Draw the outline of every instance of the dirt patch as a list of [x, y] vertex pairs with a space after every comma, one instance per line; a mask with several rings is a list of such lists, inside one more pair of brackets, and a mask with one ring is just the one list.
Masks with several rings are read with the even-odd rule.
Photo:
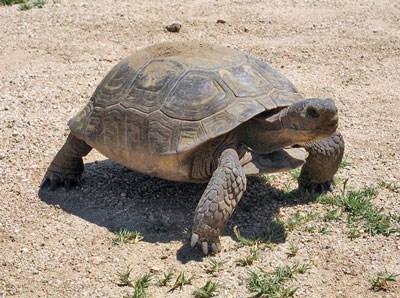
[[[72, 0], [24, 11], [18, 10], [18, 6], [0, 7], [0, 89], [0, 236], [0, 297], [120, 297], [134, 290], [118, 286], [118, 274], [130, 268], [133, 279], [153, 270], [154, 274], [148, 293], [155, 297], [190, 297], [193, 291], [210, 279], [221, 284], [219, 297], [251, 297], [246, 285], [249, 270], [258, 267], [270, 272], [277, 266], [296, 263], [308, 264], [310, 269], [292, 282], [298, 297], [399, 297], [399, 277], [387, 291], [371, 291], [371, 280], [380, 272], [400, 273], [399, 234], [370, 236], [367, 232], [351, 240], [346, 220], [327, 222], [313, 220], [314, 230], [308, 229], [306, 224], [291, 231], [285, 226], [285, 236], [271, 246], [260, 246], [258, 259], [251, 266], [241, 267], [235, 261], [248, 255], [251, 248], [240, 245], [232, 231], [236, 224], [243, 235], [256, 234], [276, 218], [286, 222], [297, 213], [305, 217], [310, 212], [325, 214], [327, 206], [314, 202], [300, 202], [286, 193], [297, 186], [290, 174], [276, 175], [269, 182], [252, 180], [223, 237], [224, 251], [217, 257], [227, 261], [215, 276], [207, 272], [208, 260], [189, 247], [185, 230], [191, 228], [194, 209], [206, 185], [168, 182], [129, 171], [92, 151], [87, 158], [83, 186], [72, 191], [40, 192], [38, 188], [47, 167], [68, 134], [67, 121], [82, 109], [103, 77], [117, 62], [138, 50], [157, 42], [200, 40], [208, 43], [221, 44], [245, 51], [279, 68], [306, 97], [333, 97], [340, 111], [340, 129], [346, 140], [346, 158], [352, 163], [339, 172], [338, 194], [346, 178], [350, 189], [360, 189], [370, 186], [378, 190], [371, 202], [387, 214], [400, 214], [400, 199], [395, 187], [400, 182], [400, 100], [400, 38], [399, 25], [400, 6], [394, 1], [310, 1], [298, 3], [294, 1], [167, 1], [78, 1]], [[168, 287], [160, 287], [154, 284], [168, 270], [196, 276], [191, 285], [167, 294]], [[113, 245], [114, 233], [122, 228], [139, 231], [145, 238], [137, 244]], [[172, 21], [178, 21], [183, 25], [179, 33], [166, 32], [164, 27]], [[287, 257], [292, 244], [299, 249], [294, 257]]]

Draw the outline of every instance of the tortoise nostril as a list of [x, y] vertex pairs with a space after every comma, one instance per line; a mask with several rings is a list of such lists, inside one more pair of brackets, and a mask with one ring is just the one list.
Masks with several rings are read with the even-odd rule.
[[312, 118], [318, 118], [320, 115], [319, 111], [315, 108], [315, 107], [311, 106], [307, 108], [306, 112], [307, 116], [311, 117]]

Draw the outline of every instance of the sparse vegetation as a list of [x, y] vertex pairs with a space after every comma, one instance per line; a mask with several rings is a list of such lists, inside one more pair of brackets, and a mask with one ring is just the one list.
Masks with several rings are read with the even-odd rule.
[[218, 287], [219, 289], [219, 284], [211, 281], [207, 281], [207, 283], [202, 287], [194, 291], [193, 294], [195, 298], [205, 298], [214, 297], [216, 294]]
[[[2, 5], [6, 5], [10, 6], [16, 4], [20, 4], [19, 8], [18, 9], [22, 11], [29, 10], [35, 7], [36, 8], [43, 8], [47, 2], [46, 0], [0, 0], [0, 6]], [[58, 0], [52, 0], [53, 4], [57, 3], [60, 1]]]
[[317, 202], [327, 205], [336, 206], [340, 208], [335, 210], [336, 216], [333, 212], [325, 216], [325, 219], [339, 219], [339, 212], [344, 212], [347, 216], [347, 220], [350, 230], [351, 238], [354, 238], [359, 233], [365, 232], [371, 235], [382, 234], [386, 236], [398, 232], [398, 229], [392, 226], [393, 216], [384, 214], [381, 209], [374, 207], [371, 201], [373, 198], [377, 196], [378, 192], [374, 187], [367, 187], [358, 191], [347, 191], [346, 187], [347, 181], [345, 181], [343, 190], [340, 195], [328, 195], [320, 196], [317, 200]]
[[295, 180], [297, 181], [300, 176], [301, 172], [301, 168], [297, 168], [291, 171], [291, 177]]
[[123, 297], [128, 298], [144, 298], [148, 297], [146, 290], [150, 285], [151, 277], [152, 279], [152, 274], [148, 273], [144, 275], [139, 278], [134, 282], [130, 279], [130, 275], [131, 271], [132, 270], [128, 269], [127, 272], [119, 274], [119, 281], [118, 285], [121, 286], [126, 286], [134, 288], [134, 292]]
[[296, 274], [300, 273], [300, 275], [304, 273], [310, 268], [306, 265], [295, 264], [291, 266], [286, 266], [278, 267], [272, 272], [267, 272], [261, 269], [251, 271], [249, 277], [247, 281], [247, 286], [250, 291], [255, 294], [255, 297], [292, 297], [297, 289], [286, 286], [285, 283], [290, 280], [294, 278]]
[[160, 219], [157, 219], [151, 222], [151, 226], [154, 231], [158, 233], [164, 233], [169, 231], [172, 229], [173, 225], [167, 222]]
[[113, 245], [118, 245], [122, 243], [137, 243], [143, 239], [143, 236], [137, 231], [130, 231], [126, 229], [121, 229], [116, 233], [116, 237], [112, 240]]
[[316, 219], [320, 216], [319, 213], [315, 212], [307, 212], [305, 216], [299, 213], [294, 214], [293, 216], [289, 217], [285, 224], [285, 226], [288, 231], [292, 231], [296, 229], [300, 229], [303, 225], [312, 221]]
[[0, 5], [8, 5], [8, 6], [16, 4], [20, 4], [26, 2], [26, 0], [0, 0]]
[[379, 272], [376, 277], [372, 280], [372, 285], [371, 289], [374, 291], [385, 291], [389, 289], [390, 285], [390, 283], [395, 282], [398, 275], [399, 274], [394, 274], [390, 273], [385, 270], [384, 272]]
[[352, 163], [348, 158], [348, 156], [345, 156], [342, 160], [339, 166], [340, 169], [344, 169], [349, 167], [353, 164]]
[[327, 211], [323, 217], [323, 220], [326, 221], [339, 221], [341, 219], [342, 215], [342, 210], [338, 208], [334, 209], [331, 209], [327, 210]]
[[130, 279], [131, 270], [129, 267], [126, 272], [120, 273], [119, 274], [119, 281], [118, 285], [121, 286], [128, 286], [133, 287], [132, 281]]
[[158, 280], [157, 285], [161, 287], [166, 286], [167, 286], [170, 281], [171, 281], [173, 277], [173, 273], [172, 271], [168, 271], [166, 272], [165, 272], [162, 278]]
[[332, 234], [332, 232], [328, 227], [324, 226], [325, 227], [321, 227], [319, 230], [319, 234], [320, 233], [324, 235], [328, 235]]
[[265, 182], [269, 182], [269, 181], [273, 180], [273, 175], [265, 173], [264, 173], [260, 175], [261, 179], [265, 181]]
[[378, 185], [379, 186], [383, 188], [388, 189], [388, 190], [396, 193], [400, 193], [400, 185], [393, 183], [389, 183], [384, 181], [380, 181]]
[[236, 225], [233, 230], [239, 242], [243, 245], [252, 246], [261, 244], [272, 245], [281, 242], [286, 238], [286, 234], [283, 222], [279, 221], [270, 221], [264, 228], [259, 235], [254, 235], [249, 238], [246, 238], [241, 235], [239, 230]]
[[219, 259], [215, 258], [213, 258], [208, 261], [209, 267], [207, 268], [207, 272], [210, 273], [215, 274], [219, 272], [222, 268], [222, 266], [227, 262], [224, 260]]
[[299, 249], [297, 245], [292, 243], [290, 246], [289, 251], [287, 254], [289, 257], [293, 257], [298, 253]]
[[239, 266], [249, 266], [251, 265], [258, 259], [259, 255], [258, 247], [259, 246], [255, 245], [250, 249], [250, 254], [244, 258], [243, 258], [236, 260], [236, 264]]
[[172, 288], [168, 290], [168, 293], [173, 292], [177, 289], [183, 289], [181, 288], [185, 285], [191, 284], [193, 279], [194, 279], [194, 275], [193, 274], [190, 278], [186, 278], [184, 274], [184, 273], [181, 272], [178, 276]]

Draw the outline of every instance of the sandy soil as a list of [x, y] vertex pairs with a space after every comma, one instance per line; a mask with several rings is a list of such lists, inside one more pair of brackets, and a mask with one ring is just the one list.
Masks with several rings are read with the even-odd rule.
[[[383, 270], [400, 274], [400, 247], [399, 234], [388, 236], [365, 236], [352, 240], [347, 237], [347, 227], [345, 222], [331, 223], [331, 235], [301, 231], [287, 232], [286, 240], [270, 248], [261, 248], [259, 260], [251, 267], [236, 267], [235, 260], [249, 254], [249, 248], [240, 246], [232, 232], [232, 227], [237, 224], [244, 235], [249, 235], [276, 217], [286, 219], [297, 212], [318, 211], [324, 207], [314, 202], [304, 204], [282, 199], [283, 188], [289, 186], [296, 187], [289, 175], [280, 175], [268, 184], [258, 180], [252, 180], [222, 239], [225, 249], [218, 257], [227, 261], [220, 273], [213, 277], [204, 270], [209, 260], [202, 257], [199, 251], [189, 249], [184, 229], [190, 229], [194, 210], [205, 186], [169, 182], [128, 171], [94, 151], [86, 158], [85, 182], [83, 186], [68, 192], [64, 188], [54, 193], [39, 191], [38, 187], [47, 167], [69, 132], [65, 122], [84, 106], [96, 86], [109, 69], [121, 59], [136, 50], [157, 42], [173, 40], [200, 40], [227, 45], [246, 51], [276, 66], [308, 97], [333, 97], [340, 110], [340, 128], [347, 142], [346, 155], [352, 164], [338, 174], [341, 179], [349, 179], [349, 186], [357, 190], [365, 186], [376, 186], [380, 192], [373, 203], [387, 212], [400, 213], [399, 193], [377, 186], [380, 181], [399, 184], [400, 178], [400, 81], [400, 4], [395, 1], [227, 1], [155, 1], [71, 0], [19, 12], [18, 5], [0, 8], [0, 235], [0, 297], [121, 297], [133, 290], [118, 286], [118, 273], [131, 268], [133, 279], [152, 270], [156, 281], [167, 269], [196, 276], [194, 283], [167, 295], [167, 289], [151, 285], [147, 292], [153, 297], [190, 297], [193, 291], [210, 279], [221, 284], [219, 297], [250, 297], [246, 282], [249, 268], [272, 270], [275, 266], [297, 262], [309, 264], [310, 270], [292, 283], [298, 288], [296, 297], [399, 297], [399, 281], [387, 291], [376, 292], [370, 291], [371, 279]], [[137, 244], [112, 245], [113, 233], [121, 228], [139, 230], [145, 239]], [[163, 27], [173, 21], [182, 22], [180, 33], [167, 33]], [[300, 250], [294, 258], [288, 258], [287, 253], [291, 244], [296, 244]], [[226, 23], [216, 22], [222, 18]]]

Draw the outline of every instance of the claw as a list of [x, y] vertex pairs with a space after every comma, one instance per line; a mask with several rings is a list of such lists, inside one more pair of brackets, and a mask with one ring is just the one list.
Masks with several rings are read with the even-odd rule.
[[203, 243], [202, 241], [201, 248], [202, 246], [202, 250], [204, 254], [204, 255], [208, 255], [208, 244], [205, 240]]
[[220, 250], [220, 245], [216, 244], [217, 243], [213, 243], [211, 246], [212, 253], [215, 254], [219, 252]]
[[198, 243], [199, 237], [197, 234], [193, 233], [191, 238], [190, 245], [192, 247], [193, 247]]

